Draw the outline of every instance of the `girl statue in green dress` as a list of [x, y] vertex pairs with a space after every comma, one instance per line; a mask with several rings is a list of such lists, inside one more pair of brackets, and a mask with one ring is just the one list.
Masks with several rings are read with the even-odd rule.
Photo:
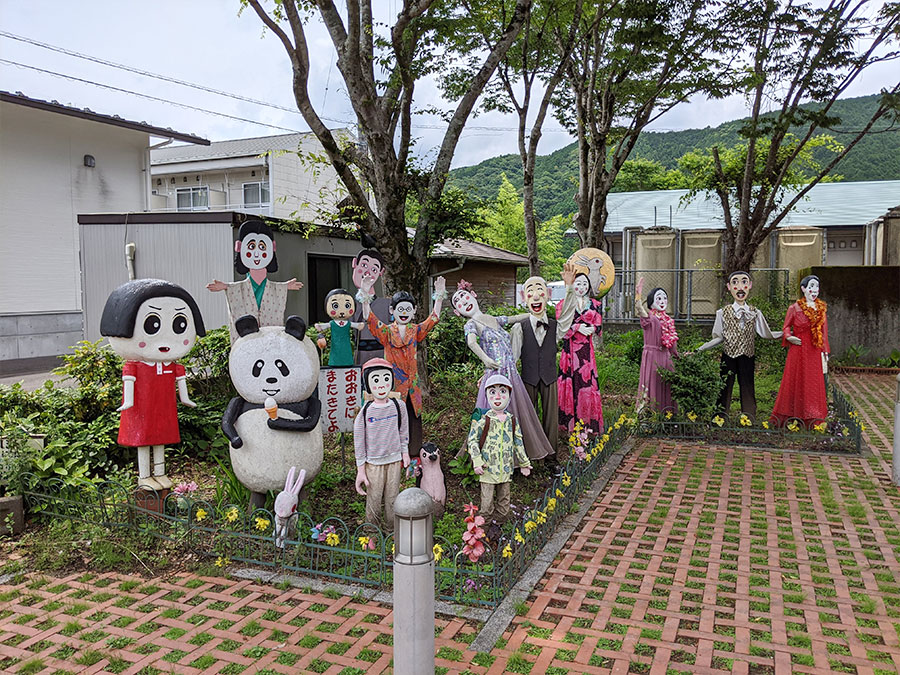
[[331, 347], [329, 355], [328, 366], [348, 367], [354, 365], [352, 329], [360, 330], [365, 325], [361, 322], [353, 322], [349, 319], [354, 315], [356, 307], [354, 297], [343, 288], [330, 290], [325, 299], [326, 312], [331, 319], [328, 323], [316, 323], [315, 327], [320, 333], [330, 330], [331, 338]]

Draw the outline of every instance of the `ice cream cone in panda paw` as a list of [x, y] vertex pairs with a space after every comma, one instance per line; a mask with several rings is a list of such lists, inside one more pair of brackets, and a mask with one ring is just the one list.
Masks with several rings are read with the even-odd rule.
[[272, 420], [277, 419], [278, 415], [278, 407], [276, 402], [273, 397], [266, 397], [264, 404], [264, 408], [267, 413]]

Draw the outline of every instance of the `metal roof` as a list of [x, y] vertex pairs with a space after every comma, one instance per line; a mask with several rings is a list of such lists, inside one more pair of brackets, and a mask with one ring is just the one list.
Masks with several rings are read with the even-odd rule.
[[[890, 209], [900, 206], [900, 180], [884, 181], [820, 183], [812, 188], [806, 197], [797, 204], [779, 226], [850, 227], [863, 225], [881, 216]], [[688, 204], [681, 203], [688, 190], [667, 190], [642, 192], [610, 193], [606, 202], [609, 213], [606, 232], [619, 232], [626, 228], [669, 226], [679, 229], [724, 228], [721, 203], [716, 196], [699, 196]]]
[[[211, 141], [195, 135], [175, 131], [170, 128], [164, 128], [151, 125], [143, 121], [139, 122], [124, 119], [116, 115], [108, 115], [97, 113], [86, 108], [79, 108], [61, 104], [56, 101], [46, 101], [28, 97], [20, 92], [12, 93], [0, 90], [0, 101], [47, 111], [128, 129], [147, 133], [154, 136], [174, 139], [188, 143], [209, 146]], [[188, 147], [198, 147], [193, 145]]]
[[528, 266], [528, 258], [516, 253], [477, 242], [458, 239], [448, 239], [435, 246], [431, 254], [431, 258], [465, 258], [469, 260], [477, 260], [495, 262], [501, 264], [513, 264], [519, 266]]
[[[151, 151], [151, 164], [155, 166], [159, 165], [201, 160], [259, 156], [271, 150], [297, 150], [304, 138], [315, 139], [315, 135], [311, 132], [306, 132], [219, 141], [213, 142], [206, 147], [188, 146], [169, 146]], [[342, 129], [332, 130], [332, 133], [349, 133]]]

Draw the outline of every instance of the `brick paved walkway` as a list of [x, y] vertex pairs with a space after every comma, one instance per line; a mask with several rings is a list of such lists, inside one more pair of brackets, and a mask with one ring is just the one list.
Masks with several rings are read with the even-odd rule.
[[658, 440], [648, 442], [626, 458], [619, 471], [546, 576], [514, 630], [491, 672], [575, 673], [684, 672], [718, 673], [811, 672], [898, 673], [900, 664], [900, 489], [889, 485], [889, 467], [894, 381], [893, 377], [843, 377], [841, 383], [859, 405], [873, 453], [871, 458], [815, 456], [680, 444]]
[[[900, 671], [900, 492], [889, 484], [893, 378], [843, 377], [841, 383], [858, 404], [873, 453], [871, 457], [827, 457], [648, 441], [629, 455], [498, 645], [488, 655], [466, 651], [479, 627], [457, 619], [439, 619], [436, 626], [439, 672], [465, 675], [670, 672], [720, 673], [843, 672], [884, 675]], [[345, 597], [192, 575], [149, 581], [118, 575], [80, 576], [53, 580], [31, 575], [0, 586], [0, 667], [4, 672], [141, 673], [256, 673], [323, 672], [346, 675], [391, 672], [391, 609]]]

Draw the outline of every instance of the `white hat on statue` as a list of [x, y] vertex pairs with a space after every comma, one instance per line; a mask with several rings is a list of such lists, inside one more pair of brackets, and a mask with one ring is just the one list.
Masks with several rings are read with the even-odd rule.
[[485, 384], [485, 388], [487, 388], [496, 385], [501, 385], [505, 386], [510, 389], [512, 389], [511, 383], [507, 377], [503, 375], [498, 373], [493, 375], [488, 378]]

